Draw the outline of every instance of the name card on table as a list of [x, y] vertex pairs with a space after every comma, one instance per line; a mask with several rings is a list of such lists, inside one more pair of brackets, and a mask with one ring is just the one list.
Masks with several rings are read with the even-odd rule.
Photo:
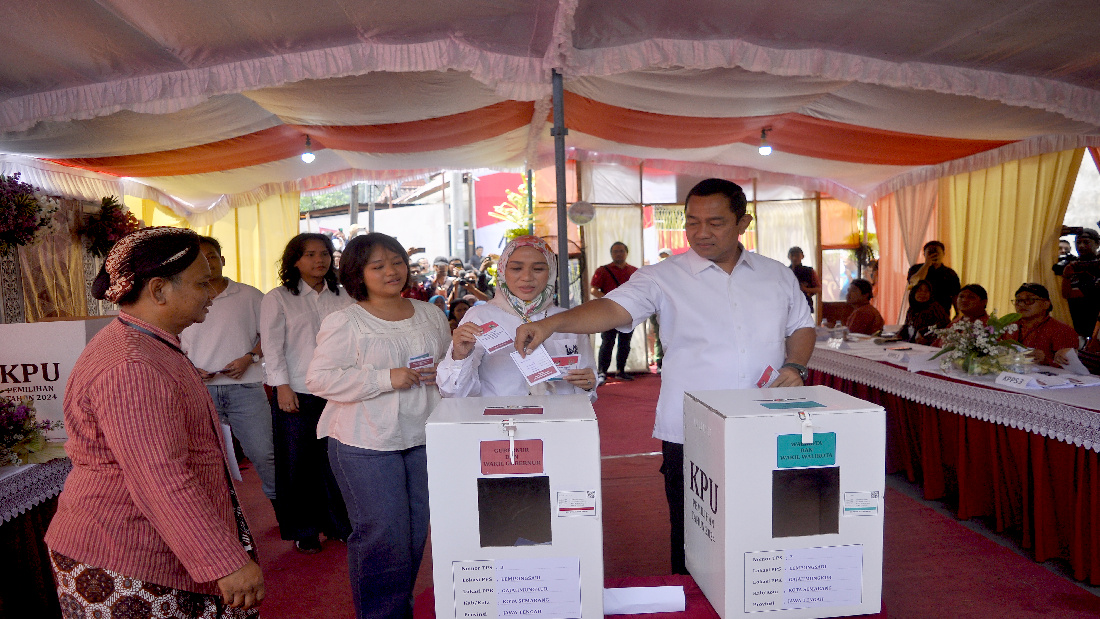
[[1004, 371], [999, 374], [995, 382], [996, 385], [1003, 387], [1022, 389], [1035, 388], [1040, 388], [1033, 377], [1027, 375]]
[[907, 351], [912, 349], [910, 348], [897, 348], [895, 349], [888, 349], [885, 357], [887, 361], [899, 365], [906, 365], [909, 360], [909, 355]]

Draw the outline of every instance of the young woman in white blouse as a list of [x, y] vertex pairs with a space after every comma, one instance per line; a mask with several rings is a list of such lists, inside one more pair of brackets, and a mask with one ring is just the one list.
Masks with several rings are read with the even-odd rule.
[[316, 429], [325, 401], [306, 388], [306, 371], [314, 351], [317, 333], [325, 316], [354, 302], [339, 288], [332, 264], [333, 241], [320, 233], [302, 233], [291, 239], [284, 250], [279, 271], [281, 285], [268, 292], [261, 301], [260, 331], [264, 360], [265, 383], [272, 388], [272, 423], [275, 454], [276, 498], [273, 502], [282, 538], [295, 541], [296, 550], [309, 554], [321, 552], [320, 532], [330, 539], [345, 540], [350, 533], [347, 511], [328, 463], [325, 441], [318, 439]]
[[318, 436], [328, 437], [329, 462], [344, 495], [352, 525], [348, 546], [349, 575], [358, 617], [411, 617], [412, 591], [425, 546], [429, 523], [425, 433], [426, 418], [441, 398], [435, 384], [436, 364], [446, 349], [451, 334], [445, 315], [431, 304], [400, 296], [411, 283], [408, 254], [395, 239], [377, 232], [354, 238], [344, 249], [339, 280], [357, 303], [326, 317], [317, 336], [317, 347], [305, 379], [312, 392], [328, 400], [318, 426]]
[[506, 246], [498, 262], [498, 294], [487, 303], [470, 308], [452, 335], [452, 343], [438, 370], [437, 382], [444, 397], [587, 393], [593, 402], [596, 398], [596, 377], [594, 354], [587, 334], [555, 334], [544, 343], [548, 352], [566, 373], [560, 380], [546, 382], [530, 387], [508, 354], [515, 349], [510, 346], [490, 354], [476, 341], [485, 323], [494, 322], [513, 338], [519, 325], [563, 311], [552, 302], [557, 269], [556, 256], [540, 237], [524, 236], [515, 239]]

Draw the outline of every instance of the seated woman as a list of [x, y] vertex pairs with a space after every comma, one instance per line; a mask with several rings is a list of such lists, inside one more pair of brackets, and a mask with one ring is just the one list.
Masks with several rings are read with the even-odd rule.
[[508, 353], [515, 349], [510, 346], [490, 354], [476, 339], [482, 332], [481, 325], [493, 321], [512, 338], [521, 323], [533, 321], [564, 310], [553, 304], [553, 293], [557, 270], [556, 257], [544, 241], [536, 236], [523, 236], [512, 241], [505, 248], [498, 262], [498, 292], [488, 303], [470, 308], [453, 334], [451, 346], [438, 368], [437, 382], [444, 397], [587, 393], [594, 402], [596, 384], [595, 361], [588, 335], [568, 334], [555, 334], [544, 343], [549, 354], [567, 371], [561, 380], [546, 382], [530, 387]]
[[969, 284], [961, 288], [956, 300], [957, 314], [951, 325], [965, 318], [971, 321], [980, 321], [984, 324], [988, 322], [989, 316], [987, 309], [988, 297], [987, 291], [980, 284]]
[[931, 285], [925, 280], [921, 280], [909, 291], [909, 307], [907, 311], [905, 323], [901, 332], [903, 339], [920, 344], [927, 345], [934, 341], [936, 337], [932, 330], [946, 327], [950, 320], [947, 311], [943, 306], [933, 300]]
[[1051, 317], [1052, 306], [1049, 293], [1045, 287], [1036, 283], [1025, 283], [1016, 290], [1014, 304], [1017, 312], [1021, 314], [1017, 331], [1002, 338], [1014, 340], [1027, 347], [1034, 349], [1034, 359], [1039, 364], [1062, 366], [1055, 358], [1055, 352], [1064, 349], [1078, 347], [1078, 336], [1073, 328]]
[[880, 331], [886, 322], [877, 309], [870, 305], [870, 301], [873, 296], [871, 283], [864, 279], [855, 279], [850, 283], [847, 295], [847, 301], [854, 309], [847, 321], [846, 325], [850, 332], [870, 335]]
[[[987, 311], [988, 293], [980, 284], [969, 284], [963, 287], [956, 299], [957, 316], [948, 324], [953, 325], [963, 320], [967, 320], [973, 322], [977, 321], [986, 324], [990, 318]], [[938, 347], [943, 347], [942, 339], [937, 338], [932, 345]]]
[[429, 526], [425, 420], [441, 398], [434, 382], [434, 361], [441, 357], [451, 336], [444, 315], [428, 303], [404, 298], [401, 294], [410, 284], [408, 255], [397, 240], [379, 232], [354, 237], [345, 248], [339, 279], [356, 303], [327, 316], [321, 325], [314, 354], [305, 379], [312, 392], [328, 400], [316, 429], [316, 436], [327, 439], [328, 461], [344, 496], [353, 531], [347, 541], [347, 555], [356, 617], [412, 617], [412, 593], [425, 546]]

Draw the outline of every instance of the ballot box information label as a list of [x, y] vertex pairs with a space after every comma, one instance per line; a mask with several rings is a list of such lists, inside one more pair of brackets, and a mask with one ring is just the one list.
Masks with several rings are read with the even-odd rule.
[[456, 617], [460, 619], [488, 618], [493, 619], [510, 619], [534, 617], [550, 619], [575, 619], [581, 616], [580, 562], [578, 557], [546, 557], [542, 558], [458, 561], [452, 563], [455, 592]]
[[847, 545], [841, 546], [753, 552], [745, 552], [745, 612], [756, 612], [837, 606], [851, 606], [862, 604], [863, 545]]
[[793, 434], [779, 435], [777, 439], [777, 468], [794, 468], [824, 466], [834, 466], [836, 462], [836, 433], [813, 433], [813, 443], [802, 443], [802, 434]]
[[596, 490], [583, 490], [579, 491], [557, 491], [556, 511], [557, 517], [592, 516], [597, 516], [596, 503]]
[[512, 442], [505, 440], [484, 441], [480, 442], [480, 449], [481, 471], [483, 475], [515, 474], [541, 474], [544, 470], [543, 458], [544, 448], [542, 439], [525, 439]]
[[876, 516], [880, 515], [880, 499], [881, 495], [880, 491], [865, 491], [861, 492], [843, 492], [843, 515], [847, 517], [858, 516]]

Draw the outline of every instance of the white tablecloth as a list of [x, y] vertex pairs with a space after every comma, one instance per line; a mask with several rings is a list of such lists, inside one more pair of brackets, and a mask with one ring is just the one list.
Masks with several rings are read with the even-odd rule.
[[[1083, 387], [1049, 390], [1004, 390], [993, 385], [994, 377], [968, 377], [960, 372], [947, 374], [940, 370], [915, 373], [885, 362], [885, 348], [868, 342], [852, 342], [847, 350], [831, 350], [820, 342], [809, 364], [811, 369], [873, 387], [910, 400], [963, 415], [1022, 429], [1100, 452], [1100, 387]], [[914, 346], [914, 352], [925, 348]]]
[[0, 524], [15, 518], [35, 506], [58, 495], [62, 489], [66, 478], [73, 465], [68, 458], [59, 458], [43, 464], [14, 467], [0, 472]]

